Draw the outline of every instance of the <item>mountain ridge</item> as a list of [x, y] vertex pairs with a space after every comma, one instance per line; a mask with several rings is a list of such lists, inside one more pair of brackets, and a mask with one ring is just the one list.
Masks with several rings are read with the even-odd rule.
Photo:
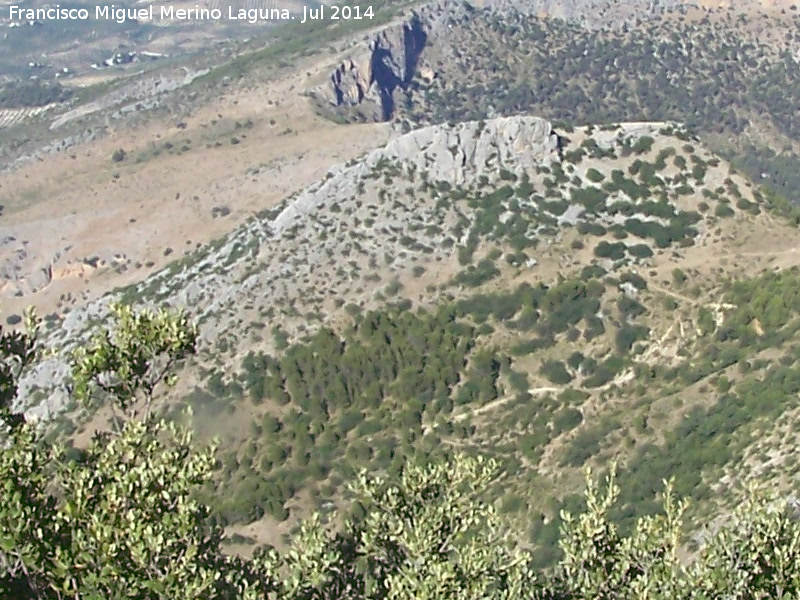
[[[293, 239], [299, 228], [313, 231], [336, 225], [338, 205], [342, 199], [353, 201], [366, 180], [376, 180], [383, 171], [418, 173], [425, 178], [424, 186], [473, 186], [480, 180], [504, 171], [520, 173], [547, 168], [551, 161], [567, 165], [570, 160], [564, 158], [563, 139], [568, 133], [555, 134], [550, 123], [538, 117], [502, 117], [491, 120], [462, 123], [453, 126], [433, 125], [403, 135], [356, 161], [331, 168], [324, 179], [287, 199], [276, 207], [262, 213], [228, 235], [164, 269], [147, 280], [109, 298], [139, 298], [193, 307], [202, 322], [232, 306], [237, 295], [251, 293], [253, 286], [270, 286], [291, 298], [291, 290], [279, 281], [283, 277], [297, 277], [320, 267], [325, 259], [331, 260], [315, 242], [299, 243]], [[654, 122], [620, 124], [614, 127], [600, 128], [589, 135], [593, 141], [592, 153], [613, 152], [620, 139], [628, 139], [628, 144], [676, 127], [672, 124]], [[99, 318], [108, 299], [104, 299], [83, 310], [73, 310], [65, 317], [63, 339], [70, 339], [84, 327]], [[572, 202], [552, 223], [571, 226], [577, 223], [579, 203]], [[261, 246], [279, 244], [283, 238], [296, 251], [281, 250], [282, 260], [275, 260]], [[200, 330], [205, 341], [213, 340], [224, 328], [206, 326]], [[203, 273], [210, 273], [209, 281], [218, 280], [212, 292], [194, 280]], [[254, 264], [272, 260], [272, 267], [256, 270], [238, 267], [245, 261]], [[404, 219], [390, 217], [387, 222], [392, 233], [399, 232]], [[181, 276], [189, 282], [178, 296], [173, 295], [182, 285]], [[319, 224], [313, 225], [316, 215], [327, 214]], [[378, 208], [388, 202], [379, 193]], [[297, 258], [301, 255], [306, 256], [308, 263]], [[344, 233], [337, 229], [341, 242]]]

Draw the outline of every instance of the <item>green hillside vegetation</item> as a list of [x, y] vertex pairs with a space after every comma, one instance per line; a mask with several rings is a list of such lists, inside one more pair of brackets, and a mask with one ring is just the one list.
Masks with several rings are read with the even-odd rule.
[[[637, 515], [649, 514], [663, 479], [674, 475], [676, 492], [702, 502], [711, 499], [716, 472], [741, 460], [753, 434], [794, 405], [800, 377], [794, 372], [798, 351], [793, 344], [779, 366], [753, 359], [761, 351], [793, 339], [800, 324], [793, 299], [800, 287], [795, 270], [728, 284], [727, 299], [741, 307], [728, 314], [725, 326], [696, 341], [695, 353], [672, 369], [639, 361], [633, 352], [639, 342], [648, 340], [649, 327], [635, 322], [646, 314], [642, 305], [624, 294], [613, 293], [598, 280], [567, 280], [554, 287], [522, 285], [512, 292], [470, 296], [436, 313], [400, 311], [372, 312], [357, 317], [341, 337], [324, 329], [305, 342], [290, 346], [280, 358], [252, 354], [243, 361], [241, 385], [257, 405], [266, 398], [279, 399], [280, 416], [267, 413], [240, 451], [223, 455], [222, 485], [236, 492], [217, 509], [221, 524], [258, 519], [267, 511], [280, 521], [290, 514], [283, 505], [299, 490], [312, 486], [318, 509], [338, 499], [360, 468], [397, 475], [411, 457], [419, 461], [436, 460], [455, 447], [495, 456], [509, 479], [491, 491], [507, 512], [525, 517], [533, 544], [541, 546], [558, 531], [558, 511], [530, 494], [543, 480], [536, 467], [553, 444], [561, 448], [557, 462], [562, 473], [599, 462], [620, 437], [638, 437], [654, 430], [655, 422], [648, 423], [647, 406], [693, 382], [717, 376], [720, 395], [706, 407], [685, 408], [684, 416], [660, 430], [661, 441], [630, 448], [619, 482], [621, 499], [613, 514], [623, 528], [632, 527]], [[652, 391], [635, 390], [634, 419], [611, 413], [587, 423], [581, 415], [598, 389], [605, 390], [624, 372], [631, 372]], [[563, 391], [533, 400], [526, 368], [517, 362], [530, 353], [564, 347], [572, 349], [566, 360], [543, 360], [538, 374]], [[632, 320], [616, 329], [611, 352], [602, 358], [589, 346], [595, 334], [614, 328], [613, 316]], [[464, 407], [474, 411], [500, 400], [491, 420], [469, 416]], [[507, 355], [491, 342], [498, 332], [513, 336]], [[544, 527], [531, 523], [525, 506], [553, 519]], [[720, 374], [737, 364], [748, 372], [733, 381]], [[765, 324], [759, 339], [747, 325], [756, 318]], [[547, 564], [556, 557], [547, 551], [536, 558]], [[567, 495], [555, 507], [569, 507], [575, 499]], [[606, 324], [595, 316], [600, 311], [608, 314]], [[624, 281], [638, 281], [635, 275], [625, 274]], [[796, 463], [790, 476], [800, 475]]]
[[[533, 114], [572, 125], [601, 124], [646, 120], [684, 123], [723, 156], [730, 159], [755, 181], [764, 183], [791, 200], [797, 202], [800, 183], [796, 142], [800, 135], [800, 125], [796, 109], [800, 64], [790, 56], [792, 44], [797, 44], [798, 12], [787, 13], [783, 22], [774, 18], [706, 16], [700, 21], [677, 19], [644, 20], [635, 26], [593, 29], [555, 19], [540, 19], [506, 10], [476, 10], [470, 18], [453, 24], [447, 61], [436, 64], [436, 78], [430, 83], [420, 80], [410, 87], [394, 118], [412, 123], [456, 122], [496, 115]], [[754, 37], [756, 21], [759, 26], [785, 31], [785, 46]], [[648, 151], [645, 142], [629, 149], [635, 153]]]
[[[481, 407], [512, 393], [523, 404], [529, 385], [525, 375], [512, 369], [513, 359], [493, 346], [490, 334], [497, 326], [515, 334], [519, 346], [532, 343], [539, 349], [555, 345], [555, 337], [596, 314], [604, 288], [599, 281], [568, 280], [552, 288], [522, 285], [511, 293], [476, 296], [438, 309], [436, 313], [391, 310], [361, 314], [340, 336], [324, 328], [305, 342], [288, 347], [280, 358], [250, 354], [244, 358], [239, 383], [254, 404], [261, 404], [267, 398], [278, 402], [280, 415], [267, 413], [244, 448], [224, 460], [226, 484], [236, 491], [220, 512], [224, 523], [261, 518], [265, 507], [273, 507], [273, 517], [287, 516], [281, 504], [305, 486], [314, 485], [319, 507], [343, 491], [336, 488], [364, 466], [396, 473], [411, 455], [426, 459], [439, 453], [443, 439], [469, 440], [475, 429], [464, 416], [461, 407]], [[597, 371], [611, 379], [626, 362], [621, 358], [607, 360]], [[549, 418], [567, 415], [541, 409], [537, 421], [546, 442]], [[575, 427], [581, 420], [566, 419], [562, 426]], [[573, 409], [566, 414], [580, 415]]]
[[[124, 301], [175, 305], [181, 289], [220, 276], [230, 287], [249, 280], [253, 285], [230, 305], [202, 313], [199, 325], [217, 327], [213, 339], [201, 345], [187, 367], [186, 384], [157, 414], [188, 425], [183, 409], [192, 408], [199, 439], [219, 433], [218, 464], [199, 496], [209, 508], [211, 522], [237, 534], [237, 549], [253, 550], [260, 531], [277, 547], [290, 543], [287, 532], [312, 511], [349, 513], [353, 501], [347, 486], [362, 469], [396, 479], [410, 461], [420, 465], [445, 460], [455, 452], [494, 458], [505, 479], [487, 491], [539, 568], [552, 568], [559, 560], [560, 510], [579, 510], [582, 472], [588, 466], [603, 473], [612, 459], [621, 465], [613, 520], [627, 535], [640, 517], [653, 513], [662, 480], [673, 477], [678, 495], [694, 499], [685, 514], [690, 531], [735, 503], [733, 492], [719, 482], [737, 479], [743, 462], [760, 464], [766, 441], [760, 442], [771, 418], [786, 420], [780, 440], [769, 439], [786, 452], [794, 427], [794, 291], [800, 288], [794, 270], [761, 273], [737, 269], [731, 231], [791, 232], [782, 206], [719, 160], [680, 127], [618, 125], [592, 134], [589, 127], [555, 131], [562, 141], [558, 159], [522, 171], [511, 164], [462, 185], [432, 180], [408, 163], [383, 159], [352, 182], [354, 197], [340, 196], [277, 236], [269, 229], [285, 204], [250, 220], [244, 227], [119, 294]], [[306, 270], [294, 298], [276, 300], [258, 280], [273, 258]], [[93, 424], [92, 410], [65, 415], [55, 429], [82, 437]], [[785, 489], [800, 478], [800, 465], [789, 458], [766, 477]], [[702, 271], [683, 264], [684, 253], [700, 262], [724, 246], [732, 261]], [[204, 295], [194, 303], [199, 312], [213, 299]], [[427, 277], [444, 265], [446, 276]]]
[[[147, 415], [141, 421], [132, 417], [115, 432], [97, 432], [87, 448], [65, 455], [63, 445], [46, 445], [31, 426], [11, 418], [5, 405], [6, 441], [0, 455], [0, 480], [5, 496], [0, 511], [0, 591], [5, 597], [24, 598], [294, 599], [311, 598], [453, 598], [635, 598], [793, 597], [800, 592], [800, 523], [796, 512], [753, 490], [729, 521], [707, 536], [691, 565], [679, 560], [684, 503], [675, 499], [672, 484], [665, 484], [662, 512], [638, 520], [631, 535], [622, 534], [608, 516], [619, 494], [612, 469], [602, 489], [587, 473], [584, 509], [576, 514], [562, 511], [561, 559], [553, 568], [539, 572], [531, 567], [531, 554], [516, 546], [508, 524], [488, 499], [489, 489], [501, 481], [497, 461], [455, 453], [447, 459], [405, 464], [394, 478], [359, 472], [348, 481], [354, 497], [351, 514], [339, 525], [316, 514], [298, 526], [288, 552], [263, 547], [250, 559], [228, 556], [222, 549], [223, 531], [209, 519], [209, 508], [195, 498], [202, 485], [212, 478], [215, 448], [199, 446], [188, 432]], [[76, 358], [75, 378], [85, 378], [87, 361], [96, 363], [112, 349], [162, 347], [143, 364], [142, 376], [160, 371], [159, 359], [176, 355], [170, 342], [192, 338], [192, 327], [178, 315], [120, 310], [115, 329], [96, 338], [109, 341]], [[39, 348], [34, 330], [29, 334], [0, 333], [4, 368]], [[124, 363], [102, 369], [127, 389], [136, 392], [143, 379], [128, 378]], [[134, 323], [170, 323], [168, 327], [138, 330]], [[14, 387], [19, 372], [6, 370], [4, 384]], [[101, 383], [96, 371], [87, 381]], [[121, 402], [114, 390], [108, 401]]]

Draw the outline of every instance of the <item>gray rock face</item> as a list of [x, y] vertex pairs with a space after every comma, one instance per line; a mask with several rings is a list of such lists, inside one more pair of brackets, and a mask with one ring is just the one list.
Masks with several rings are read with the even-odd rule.
[[417, 11], [404, 23], [388, 26], [369, 39], [363, 48], [334, 67], [328, 82], [312, 91], [315, 96], [333, 107], [358, 107], [365, 116], [373, 120], [389, 120], [392, 116], [400, 94], [407, 88], [416, 73], [421, 56], [425, 48], [447, 28], [447, 24], [455, 19], [465, 19], [471, 9], [464, 3], [441, 2], [428, 5]]
[[329, 92], [328, 99], [333, 105], [357, 105], [363, 102], [371, 87], [371, 71], [369, 61], [365, 60], [348, 59], [337, 66], [331, 76], [331, 84], [329, 88], [325, 88], [323, 93]]
[[384, 156], [413, 163], [421, 171], [425, 171], [431, 180], [441, 180], [461, 185], [477, 180], [480, 176], [495, 172], [504, 165], [513, 165], [517, 168], [527, 169], [540, 164], [548, 164], [557, 151], [558, 141], [549, 122], [538, 117], [512, 117], [495, 119], [487, 122], [465, 122], [452, 127], [437, 126], [424, 128], [393, 140], [383, 151]]
[[334, 106], [361, 106], [363, 111], [373, 120], [388, 120], [394, 111], [395, 91], [405, 89], [413, 76], [418, 58], [424, 47], [427, 38], [422, 20], [416, 15], [406, 23], [384, 29], [371, 40], [365, 50], [337, 65], [330, 77], [330, 83], [316, 90], [318, 95]]

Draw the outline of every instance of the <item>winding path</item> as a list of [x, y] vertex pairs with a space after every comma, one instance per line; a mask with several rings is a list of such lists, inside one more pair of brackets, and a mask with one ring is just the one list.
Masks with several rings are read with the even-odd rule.
[[[453, 418], [453, 422], [459, 422], [471, 416], [479, 415], [501, 406], [514, 399], [517, 396], [507, 396], [509, 397], [500, 398], [492, 401], [474, 410], [457, 415]], [[537, 394], [555, 392], [560, 392], [563, 388], [549, 387], [529, 388], [528, 393], [532, 394]]]

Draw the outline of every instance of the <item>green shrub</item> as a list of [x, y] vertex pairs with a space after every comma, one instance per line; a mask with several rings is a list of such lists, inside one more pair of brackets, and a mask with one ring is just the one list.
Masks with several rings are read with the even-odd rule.
[[716, 205], [714, 213], [716, 217], [723, 218], [729, 217], [734, 215], [735, 211], [726, 204], [720, 202]]
[[540, 374], [546, 378], [551, 382], [558, 385], [563, 385], [568, 383], [573, 380], [573, 377], [566, 368], [563, 362], [559, 361], [544, 361], [539, 370]]
[[586, 177], [594, 183], [598, 183], [606, 178], [601, 172], [594, 168], [589, 168], [586, 172]]
[[625, 244], [620, 242], [610, 243], [602, 239], [597, 245], [594, 250], [594, 255], [600, 258], [609, 258], [613, 260], [619, 260], [625, 257], [625, 252], [627, 248]]
[[653, 252], [651, 248], [646, 244], [635, 244], [627, 247], [627, 251], [636, 258], [645, 259], [653, 256]]

